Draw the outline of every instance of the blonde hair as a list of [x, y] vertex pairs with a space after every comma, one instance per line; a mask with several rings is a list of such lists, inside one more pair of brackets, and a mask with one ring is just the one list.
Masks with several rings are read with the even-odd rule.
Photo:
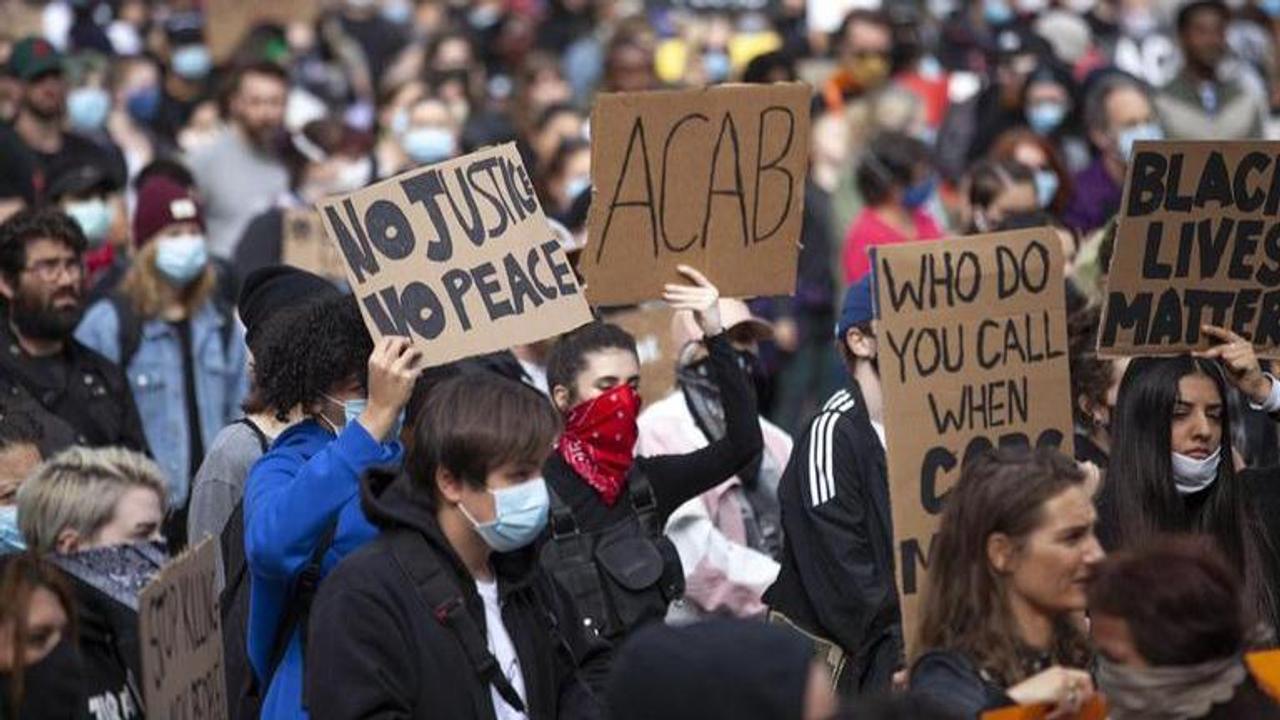
[[64, 450], [43, 463], [23, 484], [17, 494], [19, 528], [29, 547], [40, 552], [54, 552], [58, 535], [66, 529], [73, 529], [83, 538], [92, 538], [113, 519], [119, 499], [130, 489], [141, 487], [156, 491], [163, 509], [167, 501], [167, 487], [162, 471], [153, 461], [141, 454], [121, 448], [86, 448], [77, 446]]
[[[120, 284], [120, 291], [130, 301], [134, 311], [144, 318], [158, 317], [163, 309], [164, 300], [171, 287], [156, 268], [155, 261], [157, 250], [157, 241], [152, 241], [136, 252], [132, 263]], [[181, 301], [188, 317], [194, 314], [212, 295], [217, 280], [215, 267], [209, 262], [200, 277], [184, 288], [178, 290]]]

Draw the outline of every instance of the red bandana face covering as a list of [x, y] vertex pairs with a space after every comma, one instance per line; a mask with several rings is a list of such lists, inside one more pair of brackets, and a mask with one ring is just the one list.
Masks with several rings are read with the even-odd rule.
[[638, 436], [637, 417], [641, 401], [634, 388], [627, 384], [622, 384], [591, 400], [580, 403], [569, 412], [557, 449], [561, 456], [600, 496], [607, 506], [613, 506], [624, 488], [627, 473], [632, 463], [634, 448]]

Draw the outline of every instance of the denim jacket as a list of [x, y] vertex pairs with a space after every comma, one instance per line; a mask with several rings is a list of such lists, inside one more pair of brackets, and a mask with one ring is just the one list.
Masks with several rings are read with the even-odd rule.
[[[138, 350], [125, 370], [153, 456], [167, 476], [170, 508], [184, 507], [187, 502], [191, 477], [191, 451], [186, 407], [181, 339], [175, 327], [160, 319], [148, 319], [143, 322]], [[247, 354], [243, 329], [238, 323], [228, 336], [230, 347], [224, 348], [222, 325], [226, 320], [209, 300], [190, 317], [197, 397], [203, 447], [207, 450], [222, 427], [240, 415], [239, 406], [248, 390]], [[75, 333], [78, 340], [114, 362], [120, 362], [119, 321], [115, 308], [109, 300], [102, 300], [90, 306]]]

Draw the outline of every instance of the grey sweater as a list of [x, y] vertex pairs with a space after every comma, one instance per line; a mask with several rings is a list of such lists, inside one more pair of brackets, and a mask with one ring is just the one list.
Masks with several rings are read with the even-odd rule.
[[208, 536], [218, 537], [242, 496], [249, 471], [264, 452], [258, 434], [241, 421], [225, 426], [216, 437], [193, 481], [188, 519], [188, 543], [193, 546]]

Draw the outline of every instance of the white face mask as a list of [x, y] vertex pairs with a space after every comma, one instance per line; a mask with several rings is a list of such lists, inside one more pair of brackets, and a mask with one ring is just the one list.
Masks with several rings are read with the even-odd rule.
[[1198, 492], [1206, 488], [1214, 482], [1216, 478], [1221, 459], [1221, 446], [1214, 453], [1202, 460], [1194, 458], [1175, 452], [1171, 453], [1172, 469], [1177, 491], [1184, 495]]

